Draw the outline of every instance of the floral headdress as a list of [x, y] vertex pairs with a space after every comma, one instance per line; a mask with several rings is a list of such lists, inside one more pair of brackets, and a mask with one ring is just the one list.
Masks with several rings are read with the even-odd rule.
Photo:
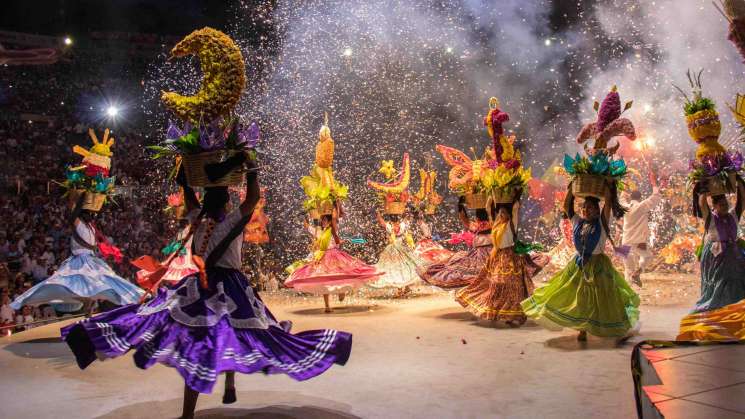
[[303, 205], [305, 209], [309, 211], [332, 208], [335, 203], [348, 198], [348, 187], [345, 185], [335, 180], [333, 171], [334, 143], [328, 123], [328, 115], [325, 113], [324, 122], [319, 132], [319, 140], [316, 146], [315, 155], [315, 162], [308, 176], [305, 176], [300, 179], [300, 183], [307, 197]]
[[[627, 174], [627, 167], [624, 159], [612, 157], [620, 146], [620, 142], [608, 147], [611, 140], [616, 137], [623, 136], [632, 141], [636, 139], [635, 129], [631, 121], [626, 118], [621, 118], [622, 113], [631, 108], [633, 101], [626, 102], [622, 111], [620, 96], [615, 85], [600, 104], [595, 101], [593, 107], [598, 113], [596, 121], [584, 125], [576, 139], [579, 144], [583, 144], [587, 156], [577, 153], [574, 158], [568, 155], [564, 155], [563, 167], [569, 176], [587, 174], [603, 176], [613, 178], [620, 187], [620, 180]], [[591, 148], [589, 140], [595, 140]]]
[[381, 165], [377, 173], [382, 173], [385, 178], [385, 182], [378, 182], [370, 180], [367, 181], [368, 186], [377, 191], [379, 196], [384, 204], [395, 202], [406, 203], [409, 199], [408, 189], [410, 181], [410, 162], [408, 153], [404, 153], [402, 163], [402, 167], [400, 172], [395, 169], [393, 160], [385, 160], [381, 161]]
[[83, 157], [82, 164], [75, 166], [68, 166], [66, 170], [66, 180], [60, 184], [68, 190], [67, 194], [71, 194], [73, 190], [104, 195], [110, 198], [114, 193], [115, 177], [110, 177], [111, 158], [113, 154], [111, 148], [114, 144], [115, 140], [110, 135], [110, 129], [105, 129], [103, 137], [100, 141], [94, 131], [89, 128], [88, 132], [93, 144], [89, 150], [76, 144], [73, 148], [73, 152]]
[[707, 156], [712, 157], [726, 153], [725, 149], [718, 141], [721, 131], [721, 124], [715, 103], [712, 99], [703, 96], [701, 77], [704, 69], [693, 75], [689, 69], [686, 74], [692, 90], [692, 99], [688, 97], [684, 91], [678, 87], [674, 86], [681, 94], [685, 100], [684, 109], [684, 113], [689, 135], [698, 145], [695, 157], [699, 160]]
[[176, 156], [177, 165], [171, 175], [175, 175], [180, 157], [219, 150], [234, 151], [248, 151], [250, 158], [256, 159], [255, 150], [260, 137], [260, 131], [257, 123], [243, 124], [232, 113], [241, 96], [246, 83], [245, 68], [240, 50], [230, 37], [217, 30], [207, 27], [190, 33], [171, 50], [172, 57], [181, 57], [189, 55], [197, 55], [204, 75], [198, 92], [192, 96], [184, 96], [174, 92], [163, 92], [161, 98], [166, 107], [181, 120], [181, 124], [169, 120], [165, 141], [159, 145], [147, 147], [155, 152], [154, 158]]
[[428, 153], [425, 157], [427, 164], [427, 168], [420, 168], [419, 171], [421, 181], [419, 190], [412, 196], [412, 200], [415, 205], [422, 206], [425, 212], [431, 214], [435, 212], [438, 205], [442, 203], [443, 199], [437, 192], [435, 189], [435, 185], [437, 177], [437, 172], [431, 169], [431, 162], [432, 156]]

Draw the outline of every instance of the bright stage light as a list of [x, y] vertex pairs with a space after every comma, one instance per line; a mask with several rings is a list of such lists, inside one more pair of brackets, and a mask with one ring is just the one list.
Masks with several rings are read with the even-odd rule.
[[552, 42], [551, 39], [547, 38], [544, 42], [545, 46], [551, 46]]
[[345, 57], [349, 57], [351, 56], [353, 51], [352, 50], [351, 48], [345, 48], [343, 52], [343, 54]]
[[73, 41], [71, 37], [68, 36], [64, 38], [64, 43], [67, 47], [68, 46], [72, 45]]
[[113, 118], [114, 118], [119, 114], [119, 110], [116, 106], [112, 105], [106, 109], [106, 113], [108, 117]]
[[451, 47], [447, 47], [446, 50], [447, 53], [451, 53], [453, 52], [453, 48]]

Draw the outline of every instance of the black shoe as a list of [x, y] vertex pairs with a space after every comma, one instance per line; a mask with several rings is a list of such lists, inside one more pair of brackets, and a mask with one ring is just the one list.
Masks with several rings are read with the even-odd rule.
[[222, 401], [223, 404], [231, 404], [237, 402], [236, 391], [235, 389], [225, 389], [225, 390]]

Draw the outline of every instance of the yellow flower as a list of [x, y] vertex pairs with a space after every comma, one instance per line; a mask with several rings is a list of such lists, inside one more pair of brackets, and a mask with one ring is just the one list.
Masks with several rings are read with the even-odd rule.
[[396, 175], [396, 169], [394, 168], [394, 164], [393, 160], [384, 160], [382, 161], [381, 162], [381, 166], [378, 172], [384, 175], [386, 179], [390, 180], [391, 179]]

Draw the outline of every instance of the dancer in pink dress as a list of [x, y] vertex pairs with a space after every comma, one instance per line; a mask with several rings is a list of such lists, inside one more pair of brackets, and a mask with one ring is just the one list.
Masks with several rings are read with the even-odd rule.
[[[163, 275], [163, 280], [162, 284], [166, 286], [175, 285], [184, 278], [199, 271], [199, 269], [192, 259], [192, 237], [188, 234], [189, 226], [181, 230], [176, 240], [165, 247], [162, 251], [165, 257], [169, 256], [174, 252], [178, 251], [179, 253], [168, 266], [167, 272]], [[150, 267], [138, 262], [134, 265], [142, 268], [136, 274], [137, 283], [146, 288], [153, 285], [149, 283], [149, 276], [155, 271], [154, 267]], [[181, 241], [187, 239], [187, 242], [182, 246], [180, 246]]]
[[338, 233], [336, 209], [333, 214], [326, 214], [321, 216], [319, 226], [312, 226], [306, 218], [305, 226], [314, 238], [313, 250], [310, 256], [304, 260], [296, 262], [286, 269], [291, 274], [285, 282], [285, 286], [303, 292], [318, 295], [323, 295], [326, 313], [333, 312], [330, 303], [330, 295], [335, 294], [339, 296], [339, 301], [343, 301], [346, 294], [355, 290], [364, 284], [375, 279], [383, 273], [346, 253], [338, 247], [341, 243]]

